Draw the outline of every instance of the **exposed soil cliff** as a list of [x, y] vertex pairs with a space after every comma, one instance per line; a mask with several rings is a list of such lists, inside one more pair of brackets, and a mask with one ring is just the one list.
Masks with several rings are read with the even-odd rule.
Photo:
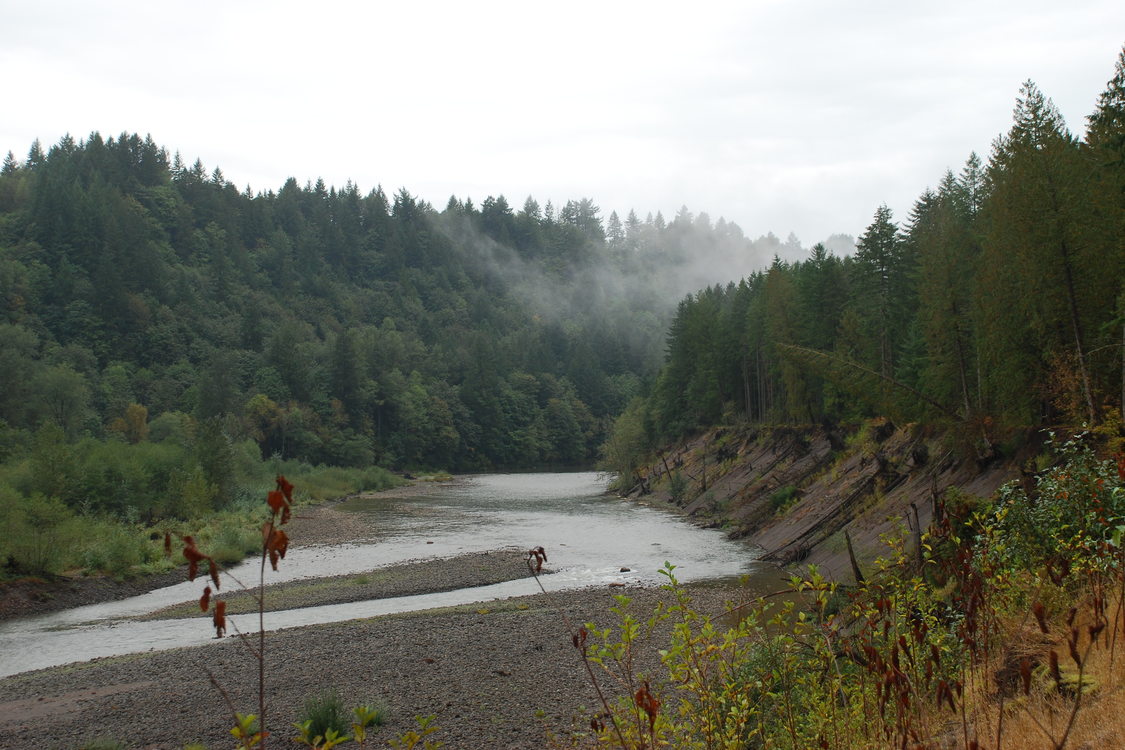
[[898, 428], [882, 419], [856, 428], [794, 427], [754, 428], [718, 428], [686, 441], [641, 470], [641, 481], [626, 495], [654, 503], [674, 505], [700, 523], [727, 528], [732, 536], [744, 537], [765, 549], [766, 558], [781, 563], [816, 564], [830, 579], [853, 580], [845, 536], [846, 530], [862, 570], [886, 550], [881, 534], [929, 526], [937, 500], [951, 487], [976, 496], [987, 496], [1019, 474], [1017, 462], [992, 459], [986, 462], [962, 458], [941, 439], [914, 428]]

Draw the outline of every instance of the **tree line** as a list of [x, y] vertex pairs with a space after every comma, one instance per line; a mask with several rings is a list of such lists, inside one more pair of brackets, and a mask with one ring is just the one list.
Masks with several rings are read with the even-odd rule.
[[669, 329], [665, 364], [650, 392], [627, 409], [609, 446], [621, 469], [644, 447], [697, 429], [734, 420], [817, 423], [885, 415], [898, 419], [955, 425], [987, 453], [995, 437], [1013, 428], [1120, 422], [1125, 382], [1125, 51], [1080, 140], [1070, 132], [1052, 102], [1030, 81], [1021, 88], [1010, 130], [995, 140], [986, 163], [973, 153], [959, 172], [947, 171], [934, 189], [924, 190], [901, 225], [885, 205], [879, 207], [852, 255], [840, 257], [818, 244], [798, 263], [776, 258], [770, 266], [735, 283], [709, 287], [683, 298]]
[[[542, 206], [531, 197], [516, 211], [502, 195], [475, 202], [453, 196], [441, 211], [403, 189], [393, 194], [288, 179], [275, 193], [237, 189], [218, 168], [210, 170], [133, 133], [107, 138], [96, 132], [80, 141], [67, 135], [46, 150], [37, 140], [22, 161], [9, 152], [0, 171], [0, 460], [25, 458], [34, 445], [108, 441], [131, 445], [173, 439], [190, 448], [222, 438], [233, 448], [250, 441], [262, 459], [299, 460], [313, 464], [466, 470], [591, 465], [614, 417], [655, 375], [672, 300], [700, 284], [696, 271], [800, 249], [794, 238], [749, 240], [735, 224], [682, 210], [675, 218], [603, 215], [589, 198]], [[220, 473], [204, 472], [212, 485], [222, 486]]]

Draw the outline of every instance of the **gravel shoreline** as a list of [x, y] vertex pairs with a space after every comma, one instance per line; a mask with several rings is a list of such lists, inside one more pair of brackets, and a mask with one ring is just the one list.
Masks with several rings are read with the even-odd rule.
[[[293, 726], [306, 699], [326, 689], [337, 690], [348, 706], [380, 702], [390, 710], [387, 724], [378, 730], [367, 747], [385, 747], [387, 740], [415, 727], [414, 716], [434, 714], [441, 731], [433, 737], [450, 749], [541, 748], [586, 727], [599, 701], [571, 641], [566, 622], [613, 625], [615, 596], [625, 594], [633, 600], [632, 611], [642, 621], [669, 592], [635, 585], [618, 585], [270, 632], [266, 637], [268, 727], [273, 734], [269, 747], [292, 746]], [[36, 747], [73, 750], [99, 738], [114, 739], [130, 749], [177, 750], [194, 741], [214, 750], [231, 746], [231, 710], [208, 676], [212, 673], [239, 711], [257, 713], [257, 663], [237, 638], [228, 637], [205, 646], [98, 659], [0, 679], [0, 750]], [[365, 574], [275, 585], [272, 595], [287, 607], [350, 601], [367, 598], [442, 591], [529, 575], [521, 551], [506, 550], [398, 565]], [[375, 531], [361, 517], [327, 504], [298, 512], [292, 538], [304, 544], [372, 539]], [[741, 599], [737, 584], [690, 586], [700, 610], [721, 613], [725, 601]], [[656, 643], [638, 654], [639, 664], [659, 675]], [[607, 679], [602, 688], [614, 693], [615, 686]], [[550, 591], [550, 575], [542, 580]]]
[[[353, 574], [292, 581], [268, 585], [265, 590], [265, 612], [443, 592], [510, 581], [530, 575], [523, 552], [518, 550], [496, 550], [453, 557], [409, 562]], [[227, 601], [227, 614], [240, 614], [259, 610], [255, 591], [222, 592], [213, 599]], [[192, 617], [200, 617], [200, 611], [195, 600], [155, 611], [135, 619], [145, 620]]]
[[[517, 598], [481, 604], [277, 631], [266, 635], [269, 727], [275, 734], [271, 747], [287, 746], [304, 700], [324, 689], [336, 689], [349, 706], [379, 701], [389, 708], [389, 722], [377, 731], [371, 746], [384, 747], [387, 739], [413, 728], [415, 715], [435, 715], [441, 733], [434, 736], [449, 748], [543, 748], [549, 736], [564, 737], [587, 726], [598, 699], [571, 644], [563, 614], [572, 622], [615, 623], [614, 596], [624, 593], [634, 599], [634, 611], [642, 619], [667, 592], [639, 587], [614, 587]], [[210, 670], [242, 712], [256, 712], [256, 663], [235, 637], [206, 646], [109, 658], [28, 673], [0, 680], [0, 748], [78, 748], [96, 738], [113, 738], [132, 748], [172, 750], [197, 741], [214, 750], [230, 745], [230, 710], [207, 676]], [[696, 601], [707, 611], [722, 611], [722, 602], [734, 592], [720, 588], [693, 588]], [[637, 656], [643, 669], [656, 666], [655, 645]], [[616, 687], [607, 679], [603, 687], [612, 692]]]

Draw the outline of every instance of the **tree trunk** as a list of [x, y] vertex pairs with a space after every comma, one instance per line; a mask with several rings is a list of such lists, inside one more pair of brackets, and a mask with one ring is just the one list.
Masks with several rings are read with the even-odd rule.
[[1078, 363], [1087, 410], [1088, 421], [1091, 426], [1095, 423], [1096, 414], [1093, 402], [1088, 372], [1086, 367], [1081, 324], [1079, 316], [1071, 266], [1067, 244], [1064, 240], [1060, 245], [1064, 268], [1066, 288]]
[[963, 407], [963, 418], [968, 419], [971, 412], [970, 395], [968, 383], [965, 352], [963, 343], [956, 302], [954, 302], [952, 306], [953, 319], [954, 323], [954, 333], [957, 355], [959, 376], [962, 393]]
[[917, 505], [913, 502], [910, 503], [911, 515], [911, 524], [913, 533], [914, 545], [915, 561], [918, 571], [921, 572], [924, 566], [922, 540], [922, 533]]

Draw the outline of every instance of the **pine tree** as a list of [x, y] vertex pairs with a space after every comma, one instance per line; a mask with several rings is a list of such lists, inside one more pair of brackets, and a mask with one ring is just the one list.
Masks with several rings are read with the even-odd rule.
[[904, 261], [904, 247], [890, 209], [884, 204], [877, 209], [873, 221], [858, 240], [854, 266], [859, 307], [877, 343], [878, 361], [874, 367], [885, 377], [894, 377], [894, 352], [906, 307], [907, 272]]
[[1099, 326], [1104, 300], [1115, 298], [1117, 282], [1107, 278], [1090, 232], [1096, 223], [1091, 215], [1090, 170], [1055, 106], [1030, 80], [1022, 86], [1010, 132], [996, 142], [988, 170], [989, 195], [983, 209], [986, 215], [981, 283], [977, 286], [982, 316], [989, 338], [984, 347], [991, 360], [988, 367], [1003, 408], [1015, 408], [1023, 419], [1034, 419], [1032, 394], [1047, 394], [1051, 406], [1091, 422], [1095, 421], [1094, 384], [1087, 361], [1088, 333]]
[[[917, 257], [918, 319], [927, 357], [920, 376], [921, 387], [944, 404], [957, 404], [961, 416], [966, 419], [973, 410], [975, 388], [972, 383], [974, 345], [971, 318], [974, 269], [979, 248], [973, 235], [971, 190], [947, 171], [936, 194], [930, 194], [916, 205], [907, 237]], [[975, 157], [970, 157], [970, 168]]]

